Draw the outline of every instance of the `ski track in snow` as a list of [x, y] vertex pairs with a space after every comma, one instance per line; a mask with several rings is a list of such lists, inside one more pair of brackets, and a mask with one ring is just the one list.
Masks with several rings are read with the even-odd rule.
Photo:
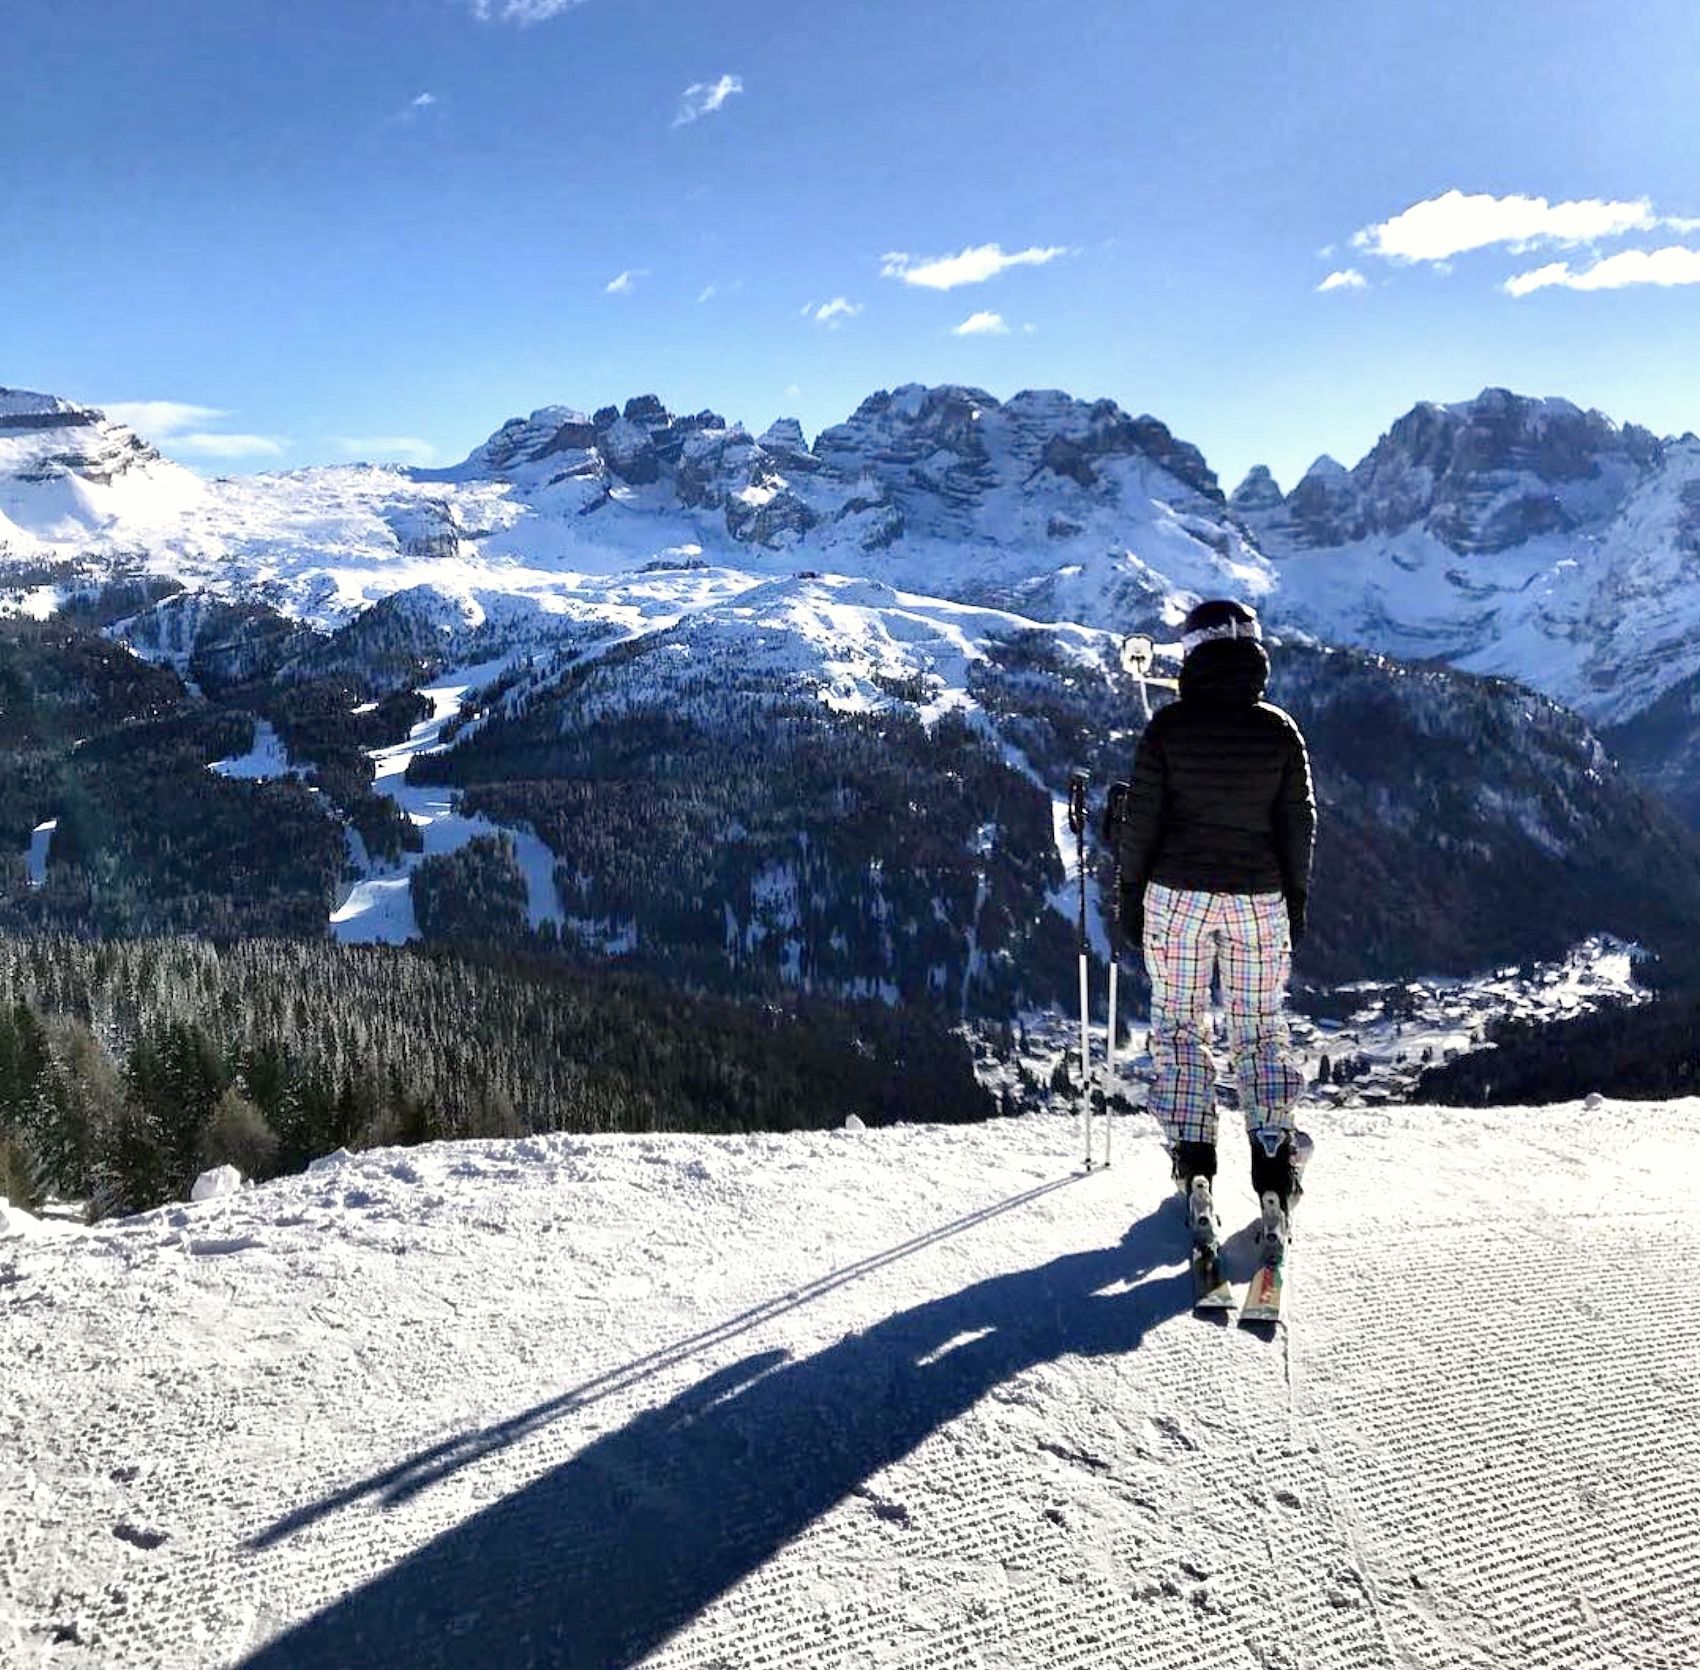
[[[1699, 1266], [1700, 1101], [1533, 1110], [1321, 1109], [1289, 1287], [1291, 1330], [1272, 1339], [1194, 1319], [1163, 1155], [1149, 1121], [1118, 1119], [1115, 1168], [1078, 1177], [1075, 1121], [1041, 1116], [968, 1127], [732, 1137], [546, 1137], [334, 1156], [309, 1175], [88, 1231], [49, 1223], [0, 1242], [4, 1534], [0, 1539], [0, 1660], [10, 1666], [653, 1665], [678, 1670], [811, 1666], [1329, 1670], [1691, 1669], [1700, 1640], [1700, 1293], [1681, 1275]], [[1224, 1151], [1227, 1228], [1252, 1218], [1237, 1142]]]
[[420, 936], [411, 897], [411, 875], [423, 858], [453, 852], [479, 836], [505, 836], [512, 841], [528, 890], [528, 925], [535, 930], [545, 922], [564, 923], [553, 879], [555, 857], [536, 834], [455, 811], [456, 789], [443, 784], [411, 785], [404, 776], [412, 758], [442, 748], [441, 731], [459, 711], [466, 694], [495, 678], [509, 664], [504, 659], [447, 675], [450, 681], [423, 688], [419, 693], [433, 704], [432, 715], [415, 725], [404, 742], [373, 751], [375, 791], [393, 798], [423, 836], [424, 851], [405, 854], [400, 865], [374, 865], [341, 896], [329, 920], [334, 937], [345, 943], [402, 943]]

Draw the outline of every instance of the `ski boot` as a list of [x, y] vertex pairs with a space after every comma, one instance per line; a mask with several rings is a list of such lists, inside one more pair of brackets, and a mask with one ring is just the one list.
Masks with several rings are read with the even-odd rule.
[[1221, 1268], [1219, 1232], [1212, 1187], [1216, 1171], [1215, 1143], [1179, 1142], [1172, 1147], [1173, 1176], [1177, 1192], [1185, 1200], [1190, 1241], [1189, 1264], [1192, 1276], [1195, 1312], [1223, 1313], [1233, 1305], [1233, 1288]]
[[1253, 1130], [1250, 1139], [1252, 1186], [1259, 1202], [1260, 1220], [1255, 1234], [1262, 1264], [1278, 1268], [1283, 1264], [1291, 1235], [1291, 1213], [1302, 1194], [1301, 1175], [1312, 1150], [1310, 1138], [1287, 1127], [1265, 1126]]
[[1213, 1182], [1216, 1172], [1216, 1152], [1214, 1143], [1178, 1142], [1172, 1147], [1173, 1177], [1177, 1191], [1186, 1198], [1190, 1238], [1195, 1252], [1213, 1257], [1219, 1249], [1218, 1227], [1213, 1200]]

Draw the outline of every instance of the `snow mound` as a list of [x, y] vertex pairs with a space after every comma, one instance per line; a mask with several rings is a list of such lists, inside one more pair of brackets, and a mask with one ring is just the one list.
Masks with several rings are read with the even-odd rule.
[[21, 1208], [12, 1206], [5, 1197], [0, 1197], [0, 1237], [13, 1236], [20, 1237], [39, 1232], [41, 1227], [39, 1220]]
[[239, 1192], [243, 1183], [242, 1173], [234, 1166], [226, 1164], [203, 1171], [193, 1184], [190, 1198], [193, 1203], [214, 1200]]

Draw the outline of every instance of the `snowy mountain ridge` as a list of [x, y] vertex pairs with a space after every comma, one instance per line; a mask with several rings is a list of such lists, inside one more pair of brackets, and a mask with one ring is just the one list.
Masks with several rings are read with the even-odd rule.
[[[978, 389], [912, 387], [876, 396], [805, 450], [799, 425], [781, 420], [759, 440], [710, 412], [675, 418], [651, 395], [591, 415], [555, 406], [509, 422], [456, 468], [434, 471], [352, 465], [208, 482], [154, 457], [129, 431], [75, 408], [64, 426], [12, 437], [0, 462], [0, 562], [69, 585], [118, 573], [150, 573], [233, 596], [256, 597], [313, 624], [336, 625], [392, 592], [430, 584], [450, 593], [530, 598], [546, 609], [584, 576], [621, 573], [682, 556], [778, 575], [806, 566], [882, 580], [933, 596], [1051, 608], [1054, 617], [1152, 617], [1175, 584], [1267, 592], [1268, 568], [1222, 518], [1221, 494], [1199, 455], [1155, 421], [1054, 393], [1021, 394], [1004, 403]], [[132, 467], [113, 473], [108, 458], [135, 455]], [[1128, 552], [1128, 530], [1141, 529], [1137, 559]], [[52, 606], [38, 588], [31, 608]]]
[[982, 389], [913, 386], [876, 394], [809, 445], [795, 420], [778, 420], [759, 437], [710, 411], [676, 417], [651, 395], [592, 412], [552, 405], [506, 423], [459, 465], [443, 471], [352, 465], [206, 482], [92, 410], [48, 396], [8, 391], [0, 422], [0, 562], [11, 573], [13, 606], [41, 613], [78, 586], [115, 573], [146, 573], [266, 603], [306, 622], [332, 627], [394, 592], [434, 586], [472, 615], [511, 606], [556, 613], [586, 578], [694, 560], [769, 577], [807, 568], [882, 581], [910, 593], [991, 605], [1108, 630], [1166, 630], [1197, 594], [1243, 594], [1289, 629], [1396, 655], [1519, 678], [1604, 724], [1628, 721], [1700, 671], [1700, 440], [1660, 438], [1557, 399], [1532, 400], [1490, 388], [1471, 401], [1414, 406], [1352, 470], [1324, 458], [1286, 495], [1260, 467], [1226, 500], [1202, 455], [1156, 420], [1054, 391], [1026, 391], [1001, 402]]
[[1666, 440], [1561, 400], [1531, 400], [1494, 388], [1465, 403], [1415, 406], [1351, 470], [1325, 457], [1284, 497], [1266, 470], [1253, 470], [1229, 501], [1281, 576], [1275, 610], [1322, 636], [1410, 659], [1439, 658], [1469, 670], [1518, 678], [1603, 724], [1626, 722], [1700, 669], [1700, 441], [1692, 435]]

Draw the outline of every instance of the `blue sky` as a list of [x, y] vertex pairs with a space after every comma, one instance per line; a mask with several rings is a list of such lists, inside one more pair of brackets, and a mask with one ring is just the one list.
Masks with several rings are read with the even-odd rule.
[[678, 410], [708, 406], [757, 428], [792, 414], [813, 434], [876, 388], [914, 381], [1063, 389], [1153, 413], [1200, 445], [1229, 488], [1252, 462], [1268, 461], [1286, 486], [1323, 450], [1352, 463], [1415, 400], [1465, 398], [1489, 383], [1571, 398], [1668, 433], [1700, 427], [1700, 133], [1692, 114], [1700, 13], [1690, 0], [1248, 4], [1243, 0], [794, 0], [788, 5], [690, 0], [6, 0], [0, 75], [0, 382], [126, 407], [167, 450], [204, 470], [272, 468], [365, 455], [447, 463], [512, 415], [552, 402], [591, 407], [653, 390]]

